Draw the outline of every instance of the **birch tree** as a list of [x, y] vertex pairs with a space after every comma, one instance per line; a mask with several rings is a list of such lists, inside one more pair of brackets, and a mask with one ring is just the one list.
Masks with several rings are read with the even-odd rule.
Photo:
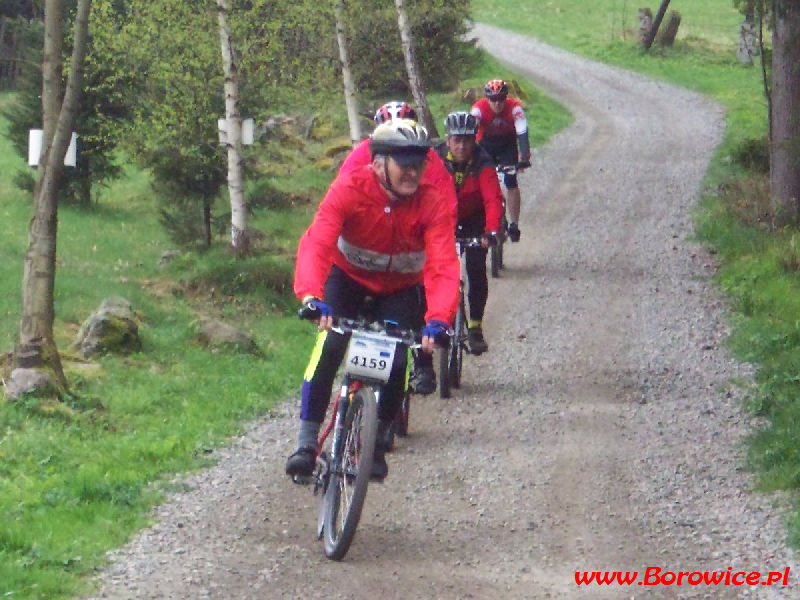
[[245, 203], [242, 176], [242, 122], [239, 107], [239, 84], [238, 79], [239, 67], [228, 19], [231, 9], [230, 0], [216, 0], [218, 16], [224, 79], [225, 115], [225, 125], [228, 169], [227, 180], [231, 210], [231, 243], [237, 257], [245, 256], [249, 250], [249, 242], [247, 228], [247, 208]]
[[357, 145], [361, 138], [361, 131], [358, 113], [356, 90], [351, 68], [344, 16], [346, 13], [344, 0], [334, 0], [334, 10], [336, 29], [343, 83], [345, 100], [350, 130], [350, 136], [353, 146]]
[[67, 384], [53, 335], [57, 223], [57, 203], [56, 194], [78, 106], [88, 37], [88, 22], [91, 0], [78, 0], [74, 29], [74, 42], [66, 88], [62, 102], [61, 56], [63, 45], [62, 24], [63, 8], [62, 0], [45, 0], [45, 34], [43, 64], [42, 107], [43, 139], [39, 167], [39, 178], [35, 187], [33, 201], [33, 217], [30, 224], [28, 249], [24, 260], [19, 343], [15, 351], [15, 361], [18, 366], [31, 367], [43, 367], [52, 371], [60, 385], [66, 390]]
[[395, 0], [398, 18], [398, 23], [409, 84], [418, 113], [422, 118], [422, 122], [432, 137], [438, 137], [438, 132], [428, 104], [415, 56], [412, 34], [405, 3], [405, 0]]

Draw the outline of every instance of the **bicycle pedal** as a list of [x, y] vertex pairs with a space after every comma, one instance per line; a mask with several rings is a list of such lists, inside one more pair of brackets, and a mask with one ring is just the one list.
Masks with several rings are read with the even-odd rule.
[[292, 478], [293, 483], [300, 485], [309, 485], [314, 480], [313, 476], [299, 475], [293, 475]]

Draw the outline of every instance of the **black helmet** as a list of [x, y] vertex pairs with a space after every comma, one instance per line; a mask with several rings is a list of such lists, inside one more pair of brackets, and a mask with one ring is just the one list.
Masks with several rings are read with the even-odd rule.
[[459, 111], [448, 114], [444, 122], [445, 128], [447, 136], [456, 135], [476, 135], [478, 128], [478, 121], [474, 115], [464, 111]]

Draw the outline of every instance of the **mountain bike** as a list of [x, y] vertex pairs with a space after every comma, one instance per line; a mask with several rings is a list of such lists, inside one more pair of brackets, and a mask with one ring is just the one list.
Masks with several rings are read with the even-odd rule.
[[[492, 278], [496, 278], [500, 276], [500, 272], [504, 267], [503, 257], [504, 245], [507, 238], [508, 222], [506, 215], [506, 208], [505, 191], [503, 194], [503, 209], [501, 223], [501, 228], [497, 236], [497, 244], [490, 248], [490, 270]], [[496, 170], [498, 177], [502, 174], [515, 175], [519, 169], [527, 168], [532, 165], [528, 160], [524, 162], [520, 162], [515, 165], [497, 165]]]
[[[438, 374], [439, 384], [439, 393], [441, 398], [450, 398], [452, 389], [460, 387], [463, 364], [463, 358], [464, 352], [470, 353], [468, 342], [468, 326], [465, 296], [465, 281], [463, 276], [459, 283], [459, 302], [452, 333], [448, 345], [440, 349]], [[482, 237], [467, 238], [463, 237], [456, 237], [456, 246], [459, 257], [463, 256], [466, 249], [470, 247], [482, 248]]]
[[[350, 337], [343, 364], [344, 375], [327, 424], [319, 439], [315, 469], [309, 481], [295, 480], [302, 483], [313, 483], [313, 493], [321, 496], [318, 514], [317, 536], [323, 540], [325, 556], [333, 560], [341, 560], [346, 554], [354, 537], [364, 504], [371, 473], [378, 426], [377, 408], [385, 384], [388, 380], [396, 354], [420, 346], [414, 332], [400, 328], [392, 322], [374, 323], [364, 318], [348, 319], [339, 317], [334, 319], [333, 331]], [[298, 313], [300, 318], [313, 319], [318, 317], [312, 307], [305, 307]]]

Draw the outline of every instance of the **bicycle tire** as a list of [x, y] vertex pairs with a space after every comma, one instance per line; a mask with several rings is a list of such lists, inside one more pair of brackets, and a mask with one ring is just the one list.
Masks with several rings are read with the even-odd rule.
[[409, 429], [410, 407], [410, 394], [407, 390], [403, 398], [400, 409], [397, 414], [394, 424], [395, 425], [394, 432], [401, 437], [407, 437]]
[[438, 372], [439, 386], [439, 395], [443, 400], [451, 397], [450, 373], [451, 353], [450, 349], [455, 341], [451, 339], [448, 345], [449, 346], [438, 348], [439, 358], [439, 367]]
[[383, 442], [385, 447], [385, 452], [391, 452], [394, 450], [395, 442], [395, 438], [397, 427], [396, 421], [392, 421], [386, 431]]
[[465, 303], [462, 290], [459, 302], [459, 308], [456, 315], [454, 327], [455, 335], [451, 341], [449, 367], [448, 371], [450, 384], [452, 388], [459, 388], [461, 383], [461, 378], [463, 366], [463, 356], [465, 340], [467, 339], [467, 329]]
[[497, 247], [497, 259], [498, 271], [504, 269], [504, 244], [507, 238], [508, 224], [507, 218], [504, 213], [501, 222], [501, 234], [499, 237]]
[[325, 516], [323, 528], [323, 543], [326, 557], [333, 560], [341, 560], [346, 554], [354, 537], [364, 504], [371, 472], [377, 429], [377, 409], [375, 395], [370, 388], [361, 388], [352, 397], [346, 414], [342, 434], [342, 448], [337, 459], [337, 464], [331, 471], [327, 489], [323, 501], [325, 505]]
[[492, 278], [496, 278], [500, 276], [500, 273], [502, 256], [501, 251], [502, 253], [501, 241], [500, 243], [499, 239], [497, 245], [491, 247], [490, 252], [490, 270]]
[[498, 262], [498, 268], [502, 270], [504, 267], [504, 248], [505, 236], [504, 239], [499, 243], [497, 248]]

